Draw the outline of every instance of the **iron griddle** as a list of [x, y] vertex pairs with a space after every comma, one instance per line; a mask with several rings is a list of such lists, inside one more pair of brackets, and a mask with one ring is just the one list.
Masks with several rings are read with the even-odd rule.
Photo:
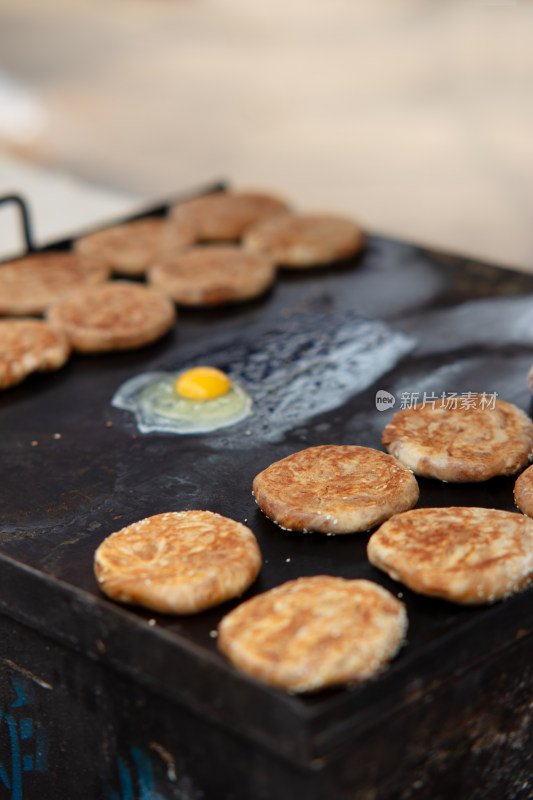
[[[75, 356], [57, 373], [36, 375], [0, 396], [2, 491], [0, 495], [0, 608], [4, 614], [80, 652], [285, 759], [303, 766], [326, 760], [387, 719], [482, 662], [533, 633], [532, 594], [530, 590], [492, 606], [470, 609], [415, 595], [372, 567], [366, 559], [367, 533], [333, 537], [283, 532], [257, 509], [251, 493], [252, 478], [269, 463], [306, 446], [330, 443], [360, 444], [381, 449], [380, 432], [389, 417], [374, 406], [377, 388], [398, 393], [433, 379], [432, 391], [491, 391], [529, 411], [530, 395], [524, 374], [533, 358], [533, 344], [502, 340], [499, 329], [516, 324], [515, 302], [533, 295], [533, 277], [377, 235], [370, 235], [363, 255], [342, 265], [296, 274], [283, 270], [273, 290], [257, 301], [225, 309], [180, 311], [178, 325], [162, 341], [139, 350], [102, 356]], [[358, 687], [327, 690], [311, 696], [290, 696], [238, 673], [218, 652], [212, 631], [237, 600], [192, 617], [168, 617], [115, 604], [100, 593], [92, 572], [93, 551], [108, 534], [134, 521], [158, 512], [199, 507], [215, 511], [251, 525], [259, 541], [265, 564], [258, 579], [245, 598], [301, 575], [326, 574], [373, 580], [404, 598], [410, 622], [407, 646], [380, 677]], [[111, 407], [110, 399], [123, 380], [166, 363], [179, 363], [197, 354], [205, 364], [216, 342], [254, 342], [270, 325], [284, 324], [290, 337], [292, 317], [298, 314], [343, 314], [355, 311], [417, 337], [440, 324], [440, 353], [413, 351], [373, 385], [344, 404], [285, 433], [279, 441], [256, 447], [240, 446], [231, 427], [219, 433], [216, 448], [208, 435], [139, 434], [131, 414]], [[473, 505], [513, 510], [513, 476], [477, 484], [454, 485], [420, 479], [420, 506]], [[470, 302], [472, 322], [487, 327], [479, 341], [460, 341], [460, 329], [446, 330], [446, 314]], [[169, 202], [146, 210], [146, 214], [165, 214]], [[493, 313], [494, 325], [486, 326], [487, 315]], [[53, 245], [68, 249], [70, 239]]]

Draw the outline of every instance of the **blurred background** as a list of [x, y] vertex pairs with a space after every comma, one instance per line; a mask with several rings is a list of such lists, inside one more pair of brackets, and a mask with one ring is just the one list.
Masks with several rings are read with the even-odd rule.
[[[351, 214], [372, 230], [513, 267], [533, 271], [533, 1], [520, 0], [271, 0], [261, 3], [245, 0], [0, 0], [0, 192], [23, 191], [29, 196], [39, 244], [116, 217], [155, 199], [162, 200], [222, 178], [239, 188], [263, 188], [281, 193], [303, 210], [325, 210]], [[0, 209], [0, 256], [17, 245], [10, 212]]]

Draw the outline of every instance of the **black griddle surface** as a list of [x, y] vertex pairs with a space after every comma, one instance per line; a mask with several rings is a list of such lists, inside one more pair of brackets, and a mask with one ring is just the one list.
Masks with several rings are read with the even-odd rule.
[[[282, 272], [275, 287], [262, 300], [225, 310], [180, 311], [178, 325], [165, 339], [139, 351], [101, 356], [74, 356], [63, 371], [35, 376], [0, 396], [2, 487], [0, 495], [0, 606], [4, 612], [128, 674], [219, 724], [250, 738], [284, 756], [304, 764], [346, 745], [369, 725], [381, 724], [388, 714], [454, 677], [532, 630], [530, 591], [490, 607], [468, 609], [415, 595], [372, 567], [365, 558], [369, 533], [332, 537], [284, 532], [259, 512], [251, 494], [252, 477], [269, 463], [301, 448], [319, 444], [359, 444], [381, 449], [380, 432], [392, 414], [375, 409], [376, 389], [385, 389], [399, 398], [402, 392], [491, 392], [529, 411], [530, 395], [525, 376], [533, 357], [533, 335], [521, 332], [533, 299], [533, 277], [372, 235], [362, 256], [339, 267], [298, 273]], [[328, 690], [308, 697], [291, 697], [241, 675], [219, 655], [212, 631], [237, 600], [196, 616], [177, 618], [119, 606], [100, 594], [92, 572], [93, 551], [109, 532], [161, 511], [203, 507], [245, 522], [257, 533], [265, 565], [246, 597], [301, 575], [326, 574], [374, 580], [404, 598], [410, 621], [408, 644], [380, 678], [357, 688]], [[414, 349], [361, 393], [268, 441], [245, 433], [246, 422], [210, 435], [139, 434], [131, 414], [111, 407], [110, 399], [123, 381], [145, 371], [195, 361], [207, 363], [214, 352], [219, 365], [237, 344], [252, 347], [273, 328], [284, 327], [289, 338], [295, 320], [332, 315], [339, 319], [354, 313], [388, 322], [391, 328], [414, 337]], [[516, 511], [512, 495], [514, 478], [497, 478], [482, 484], [454, 485], [420, 479], [420, 506], [475, 505]]]

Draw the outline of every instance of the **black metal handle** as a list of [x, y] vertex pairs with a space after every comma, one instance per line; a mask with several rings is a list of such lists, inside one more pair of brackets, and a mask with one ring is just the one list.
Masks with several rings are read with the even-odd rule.
[[0, 196], [0, 205], [8, 203], [13, 203], [17, 205], [20, 213], [26, 248], [27, 252], [32, 252], [36, 249], [33, 243], [29, 211], [25, 200], [20, 196], [16, 194], [10, 194], [12, 195]]

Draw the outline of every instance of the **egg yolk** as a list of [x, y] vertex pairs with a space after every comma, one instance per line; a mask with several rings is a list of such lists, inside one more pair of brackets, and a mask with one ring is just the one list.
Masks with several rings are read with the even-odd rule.
[[190, 369], [179, 376], [175, 383], [175, 390], [181, 396], [188, 399], [199, 400], [209, 400], [220, 396], [228, 392], [231, 387], [231, 381], [222, 371], [212, 367], [201, 366]]

